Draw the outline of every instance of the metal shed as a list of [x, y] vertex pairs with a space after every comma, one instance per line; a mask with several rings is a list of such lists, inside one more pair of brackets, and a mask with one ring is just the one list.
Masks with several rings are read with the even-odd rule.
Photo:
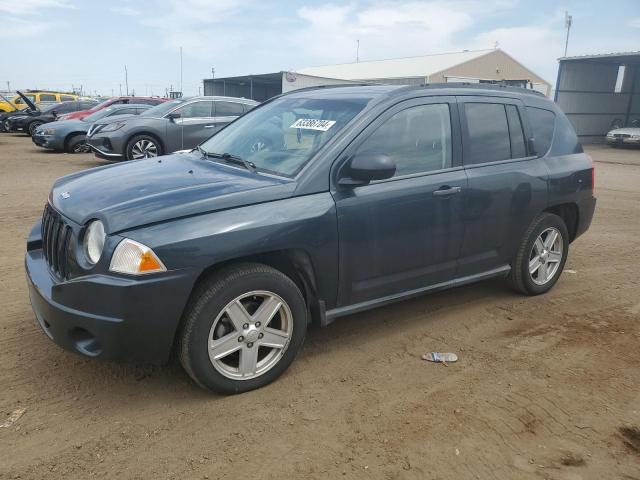
[[613, 53], [560, 58], [555, 95], [555, 101], [569, 118], [582, 142], [602, 142], [607, 132], [613, 128], [630, 125], [634, 120], [640, 120], [640, 50], [635, 52]]
[[217, 95], [247, 98], [262, 102], [276, 95], [301, 88], [316, 86], [338, 84], [353, 83], [348, 81], [331, 78], [326, 78], [286, 71], [281, 72], [210, 79], [204, 79], [204, 95]]

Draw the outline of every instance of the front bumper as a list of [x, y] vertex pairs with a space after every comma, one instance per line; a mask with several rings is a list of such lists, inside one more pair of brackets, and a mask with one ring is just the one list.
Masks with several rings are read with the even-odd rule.
[[35, 133], [32, 137], [32, 142], [38, 146], [48, 149], [55, 150], [64, 150], [62, 142], [53, 135], [45, 135], [41, 133]]
[[171, 271], [163, 274], [137, 278], [103, 274], [87, 275], [60, 282], [50, 271], [42, 251], [42, 244], [31, 233], [25, 263], [30, 300], [36, 319], [48, 337], [61, 347], [87, 356], [110, 360], [161, 364], [167, 362], [182, 313], [198, 273], [187, 270]]
[[86, 138], [87, 143], [96, 156], [103, 159], [113, 161], [119, 161], [124, 159], [124, 147], [118, 137], [112, 138], [106, 135], [100, 135], [99, 133]]
[[607, 136], [606, 139], [607, 144], [612, 145], [640, 145], [640, 138], [624, 137], [611, 137]]

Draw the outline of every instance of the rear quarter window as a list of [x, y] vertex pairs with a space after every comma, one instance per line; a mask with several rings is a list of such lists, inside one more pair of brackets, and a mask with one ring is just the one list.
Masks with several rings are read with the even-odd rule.
[[57, 100], [55, 95], [51, 94], [40, 94], [40, 102], [56, 102]]
[[536, 151], [537, 155], [542, 156], [546, 154], [550, 149], [554, 133], [555, 115], [552, 111], [534, 107], [527, 107], [527, 112], [533, 132]]
[[550, 153], [552, 155], [567, 155], [577, 153], [582, 153], [583, 149], [580, 143], [573, 127], [567, 117], [560, 113], [556, 118], [555, 134], [554, 135]]

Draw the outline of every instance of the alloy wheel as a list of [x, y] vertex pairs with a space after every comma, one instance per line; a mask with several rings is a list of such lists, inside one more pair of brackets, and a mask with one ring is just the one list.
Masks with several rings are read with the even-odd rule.
[[153, 141], [145, 139], [141, 139], [134, 144], [131, 150], [131, 155], [133, 159], [149, 158], [158, 156], [158, 147]]
[[218, 314], [211, 327], [208, 339], [208, 352], [211, 363], [218, 372], [228, 378], [236, 380], [248, 380], [262, 375], [271, 369], [280, 361], [290, 342], [293, 331], [293, 319], [290, 308], [284, 300], [275, 293], [261, 290], [248, 292], [235, 298]]
[[549, 227], [542, 232], [535, 241], [529, 256], [529, 273], [533, 282], [538, 285], [544, 285], [554, 278], [559, 268], [562, 261], [564, 248], [562, 234], [554, 227]]

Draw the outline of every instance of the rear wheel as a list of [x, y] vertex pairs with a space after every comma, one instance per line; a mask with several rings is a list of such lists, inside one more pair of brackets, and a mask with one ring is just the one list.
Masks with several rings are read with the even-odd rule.
[[66, 143], [66, 152], [71, 153], [85, 153], [89, 151], [89, 148], [86, 142], [86, 135], [76, 134], [69, 139]]
[[127, 144], [125, 151], [126, 159], [129, 160], [134, 160], [159, 156], [163, 154], [160, 142], [154, 137], [147, 135], [136, 135]]
[[264, 386], [279, 377], [289, 366], [302, 346], [307, 329], [307, 309], [303, 296], [295, 283], [281, 272], [263, 264], [242, 264], [224, 269], [202, 283], [194, 294], [186, 311], [178, 348], [180, 360], [187, 373], [203, 388], [227, 394], [244, 392]]
[[534, 220], [526, 232], [514, 259], [509, 277], [510, 284], [518, 291], [527, 295], [536, 295], [544, 293], [551, 289], [560, 277], [567, 258], [569, 247], [569, 237], [568, 230], [564, 222], [559, 216], [549, 213], [543, 213]]

